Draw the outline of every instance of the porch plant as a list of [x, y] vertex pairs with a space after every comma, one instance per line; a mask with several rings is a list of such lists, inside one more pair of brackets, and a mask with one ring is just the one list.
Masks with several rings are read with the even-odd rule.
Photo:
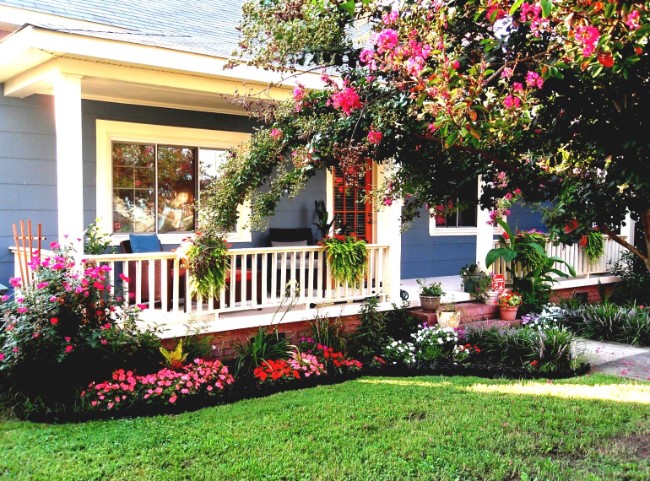
[[210, 231], [196, 233], [195, 237], [189, 240], [189, 246], [186, 251], [187, 263], [192, 279], [191, 288], [192, 294], [198, 294], [204, 297], [217, 295], [225, 284], [230, 268], [230, 259], [228, 255], [229, 245], [221, 234]]
[[472, 263], [462, 267], [459, 274], [462, 280], [463, 288], [464, 292], [468, 293], [475, 299], [485, 301], [488, 297], [487, 293], [491, 289], [492, 283], [492, 276], [485, 272], [478, 264]]
[[313, 225], [317, 228], [320, 233], [322, 239], [328, 236], [333, 225], [338, 217], [335, 214], [331, 221], [328, 222], [329, 218], [329, 214], [326, 208], [324, 201], [320, 200], [315, 202], [315, 209], [317, 220]]
[[454, 303], [452, 301], [451, 303], [442, 305], [436, 312], [437, 316], [438, 325], [445, 328], [454, 328], [460, 326], [461, 317], [461, 313], [457, 309]]
[[[503, 219], [496, 219], [497, 224], [502, 227], [503, 233], [499, 239], [499, 247], [490, 250], [486, 256], [486, 266], [489, 267], [499, 259], [503, 259], [508, 265], [507, 270], [511, 275], [513, 288], [523, 295], [524, 302], [521, 308], [525, 313], [539, 311], [549, 302], [551, 287], [558, 277], [564, 278], [577, 275], [574, 268], [561, 258], [548, 255], [545, 250], [546, 236], [538, 232], [514, 232]], [[562, 265], [566, 267], [567, 273], [557, 268]]]
[[585, 252], [587, 256], [590, 263], [595, 263], [602, 256], [604, 252], [604, 248], [605, 244], [603, 235], [597, 230], [593, 230], [585, 235], [580, 239], [579, 244], [585, 248]]
[[417, 282], [420, 287], [420, 305], [424, 311], [434, 312], [439, 308], [441, 299], [445, 294], [440, 282], [435, 282], [427, 285], [423, 279], [418, 279]]
[[515, 320], [517, 317], [517, 312], [522, 302], [522, 297], [518, 293], [511, 291], [504, 291], [498, 298], [497, 305], [499, 306], [500, 314], [500, 318], [503, 320]]
[[342, 283], [346, 283], [352, 286], [357, 287], [361, 284], [366, 270], [367, 256], [366, 241], [358, 239], [352, 234], [348, 235], [336, 235], [322, 239], [320, 243], [325, 246], [326, 252], [333, 279], [338, 282]]

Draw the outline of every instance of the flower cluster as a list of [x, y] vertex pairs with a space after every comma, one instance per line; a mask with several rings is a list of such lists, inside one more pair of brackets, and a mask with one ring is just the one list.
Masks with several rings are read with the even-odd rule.
[[505, 291], [499, 295], [497, 303], [499, 307], [514, 307], [519, 306], [522, 302], [522, 297], [518, 293], [511, 291]]
[[545, 331], [551, 329], [561, 329], [563, 320], [566, 312], [559, 306], [550, 304], [544, 307], [541, 313], [537, 314], [533, 313], [522, 316], [522, 325], [540, 331]]
[[302, 353], [298, 351], [294, 351], [290, 353], [290, 358], [288, 361], [289, 365], [299, 372], [302, 377], [309, 377], [313, 375], [318, 376], [326, 372], [324, 365], [314, 354]]
[[461, 344], [455, 345], [453, 351], [452, 355], [454, 361], [458, 363], [463, 364], [467, 363], [473, 355], [480, 354], [481, 350], [477, 345], [467, 344]]
[[150, 404], [169, 405], [176, 404], [179, 399], [184, 399], [199, 395], [214, 396], [222, 392], [235, 381], [233, 376], [228, 372], [228, 368], [219, 361], [205, 361], [197, 358], [193, 363], [184, 366], [182, 370], [178, 371], [165, 368], [153, 374], [145, 375], [135, 375], [132, 371], [118, 370], [113, 373], [111, 380], [98, 383], [92, 382], [82, 395], [92, 410], [103, 411], [113, 411], [130, 407], [137, 406], [142, 403]]
[[386, 362], [396, 365], [404, 365], [412, 368], [417, 363], [415, 345], [410, 342], [406, 342], [398, 340], [392, 340], [383, 348], [382, 355]]
[[320, 352], [326, 363], [331, 364], [336, 368], [340, 370], [345, 369], [354, 370], [358, 370], [362, 368], [362, 363], [358, 360], [347, 358], [342, 352], [334, 350], [335, 349], [317, 343], [316, 348], [317, 352]]
[[300, 379], [300, 372], [286, 360], [281, 359], [277, 360], [273, 360], [269, 359], [262, 362], [262, 364], [254, 369], [253, 374], [260, 384], [280, 381], [283, 380]]

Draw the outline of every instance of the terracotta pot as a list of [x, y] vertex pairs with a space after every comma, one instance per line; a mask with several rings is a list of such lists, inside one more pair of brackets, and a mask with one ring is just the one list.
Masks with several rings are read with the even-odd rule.
[[438, 309], [440, 305], [441, 297], [439, 296], [424, 296], [420, 295], [420, 302], [421, 308], [425, 311], [430, 312], [434, 312]]
[[500, 311], [500, 319], [507, 321], [511, 321], [516, 320], [517, 316], [518, 306], [501, 306], [499, 307]]

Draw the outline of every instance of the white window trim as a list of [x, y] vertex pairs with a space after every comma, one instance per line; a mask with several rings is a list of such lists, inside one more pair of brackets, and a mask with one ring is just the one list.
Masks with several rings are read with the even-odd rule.
[[[106, 232], [113, 232], [112, 189], [112, 142], [152, 143], [178, 145], [188, 145], [199, 148], [224, 149], [234, 148], [251, 138], [248, 133], [177, 127], [116, 121], [96, 120], [96, 210], [100, 228]], [[250, 205], [240, 205], [236, 230], [227, 234], [227, 241], [232, 242], [251, 242], [252, 236], [248, 223], [250, 216]], [[162, 244], [179, 244], [189, 233], [159, 233]], [[112, 234], [114, 246], [128, 238], [128, 234]]]

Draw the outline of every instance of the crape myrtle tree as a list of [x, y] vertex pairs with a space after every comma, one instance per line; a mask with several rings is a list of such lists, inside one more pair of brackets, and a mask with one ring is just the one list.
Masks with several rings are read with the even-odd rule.
[[[375, 188], [380, 203], [389, 205], [397, 198], [404, 199], [403, 219], [414, 219], [425, 205], [437, 216], [471, 204], [453, 204], [451, 199], [463, 198], [476, 203], [475, 181], [479, 175], [487, 183], [479, 203], [498, 219], [514, 200], [538, 207], [555, 239], [570, 243], [597, 226], [650, 265], [646, 252], [650, 241], [650, 184], [648, 100], [650, 95], [648, 49], [650, 1], [474, 0], [357, 1], [287, 0], [255, 0], [244, 4], [241, 50], [251, 65], [290, 73], [304, 69], [321, 72], [324, 88], [310, 92], [297, 83], [292, 100], [261, 111], [265, 126], [256, 132], [244, 150], [232, 154], [205, 205], [207, 220], [222, 229], [235, 224], [238, 203], [251, 199], [254, 223], [272, 214], [281, 196], [294, 196], [319, 169], [340, 168], [350, 182], [362, 176], [370, 160], [389, 166], [387, 182]], [[646, 248], [637, 249], [615, 234], [628, 211], [644, 228]]]

